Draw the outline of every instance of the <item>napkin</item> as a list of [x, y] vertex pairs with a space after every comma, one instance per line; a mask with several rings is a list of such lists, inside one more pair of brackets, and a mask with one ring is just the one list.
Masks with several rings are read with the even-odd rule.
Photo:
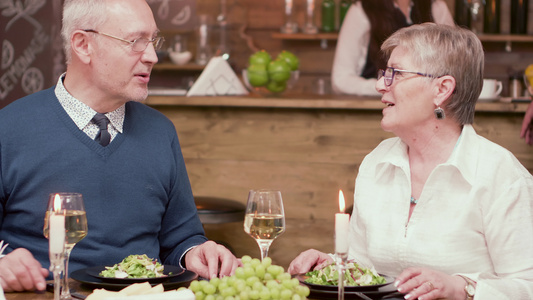
[[158, 294], [141, 295], [125, 296], [112, 296], [103, 299], [105, 300], [195, 300], [195, 295], [191, 290], [187, 289], [181, 289], [183, 290], [169, 291]]
[[186, 96], [207, 96], [242, 95], [248, 94], [248, 92], [227, 61], [220, 56], [212, 57], [198, 78], [188, 92]]
[[[0, 259], [2, 256], [3, 251], [7, 248], [8, 244], [6, 243], [4, 246], [4, 240], [0, 241]], [[0, 284], [0, 300], [6, 300], [2, 286]]]

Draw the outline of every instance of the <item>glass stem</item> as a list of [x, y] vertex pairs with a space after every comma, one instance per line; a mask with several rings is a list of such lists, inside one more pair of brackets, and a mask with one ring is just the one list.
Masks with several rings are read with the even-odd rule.
[[269, 248], [272, 242], [272, 240], [257, 240], [257, 242], [261, 251], [261, 260], [269, 256], [268, 255]]
[[65, 245], [65, 264], [64, 271], [61, 284], [61, 299], [64, 300], [71, 299], [71, 297], [69, 285], [68, 281], [69, 277], [69, 270], [68, 272], [69, 260], [70, 256], [73, 246], [67, 245]]

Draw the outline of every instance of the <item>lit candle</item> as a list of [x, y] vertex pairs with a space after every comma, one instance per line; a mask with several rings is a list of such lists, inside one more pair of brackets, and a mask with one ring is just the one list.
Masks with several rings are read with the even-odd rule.
[[61, 208], [61, 200], [58, 194], [54, 199], [54, 211], [50, 213], [49, 220], [49, 249], [50, 253], [61, 253], [64, 251], [65, 235], [65, 216], [62, 214], [60, 214]]
[[335, 213], [335, 253], [347, 253], [349, 245], [348, 241], [349, 237], [348, 235], [349, 229], [349, 214], [344, 213], [345, 207], [345, 202], [342, 190], [339, 190], [339, 203], [340, 213]]

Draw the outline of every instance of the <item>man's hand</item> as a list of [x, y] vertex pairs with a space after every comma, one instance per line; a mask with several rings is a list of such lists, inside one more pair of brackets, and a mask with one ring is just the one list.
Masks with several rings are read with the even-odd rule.
[[46, 287], [45, 279], [48, 275], [49, 271], [41, 266], [41, 265], [27, 249], [19, 248], [0, 259], [0, 283], [5, 292], [32, 290], [38, 290], [43, 291]]
[[309, 249], [311, 250], [304, 251], [293, 260], [290, 265], [288, 271], [292, 275], [301, 274], [312, 270], [321, 269], [334, 261], [329, 255], [314, 249]]
[[239, 262], [236, 258], [227, 248], [212, 241], [207, 241], [186, 253], [185, 260], [186, 268], [196, 273], [201, 277], [209, 279], [216, 277], [230, 276], [234, 274], [235, 270], [239, 265]]

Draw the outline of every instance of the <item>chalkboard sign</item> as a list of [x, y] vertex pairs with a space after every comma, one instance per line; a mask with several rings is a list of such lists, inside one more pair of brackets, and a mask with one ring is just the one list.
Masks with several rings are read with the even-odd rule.
[[34, 0], [30, 1], [10, 0], [0, 0], [0, 36], [1, 50], [0, 75], [0, 108], [21, 97], [54, 85], [58, 77], [64, 70], [62, 46], [59, 33], [61, 22], [61, 0]]
[[[66, 69], [60, 33], [63, 0], [0, 0], [0, 38], [1, 52], [0, 75], [0, 109], [17, 99], [55, 85], [59, 77]], [[196, 17], [196, 0], [146, 0], [152, 9], [158, 27], [162, 30], [181, 30], [186, 31], [194, 29]]]
[[146, 0], [152, 9], [155, 19], [159, 29], [165, 31], [175, 30], [186, 31], [193, 30], [195, 26], [196, 14], [196, 0]]

